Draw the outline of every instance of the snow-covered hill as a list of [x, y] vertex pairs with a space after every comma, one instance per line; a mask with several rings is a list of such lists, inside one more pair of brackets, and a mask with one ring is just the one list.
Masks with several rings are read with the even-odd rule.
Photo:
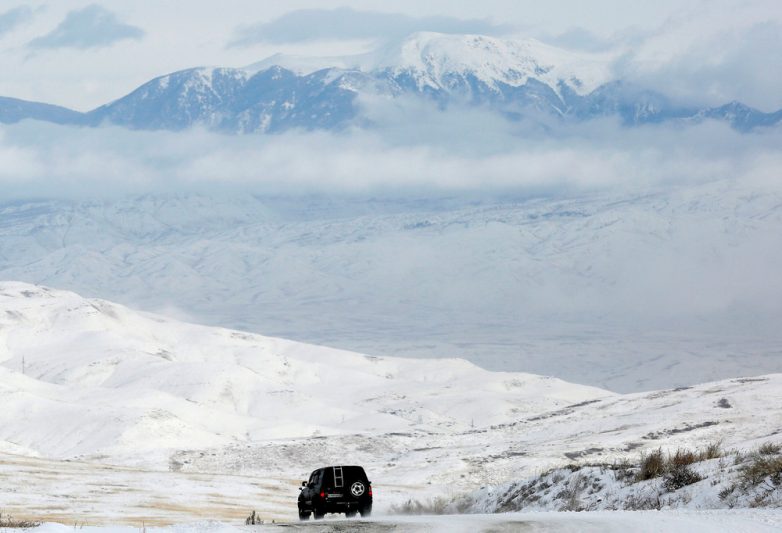
[[277, 55], [245, 68], [195, 68], [164, 75], [145, 84], [124, 97], [83, 114], [35, 103], [0, 99], [0, 122], [14, 122], [27, 118], [80, 125], [114, 124], [133, 128], [178, 130], [196, 125], [230, 133], [279, 132], [293, 128], [335, 130], [352, 126], [371, 127], [374, 123], [364, 106], [367, 97], [396, 98], [402, 96], [425, 100], [441, 107], [469, 105], [496, 112], [510, 120], [577, 121], [613, 116], [630, 125], [668, 121], [698, 122], [708, 119], [724, 121], [741, 130], [774, 125], [782, 121], [782, 110], [767, 114], [737, 103], [716, 107], [680, 104], [661, 94], [611, 77], [611, 54], [600, 55], [577, 53], [552, 47], [535, 40], [507, 40], [478, 35], [450, 35], [427, 32], [415, 34], [372, 53], [342, 58], [294, 58]]
[[0, 277], [65, 288], [150, 311], [163, 311], [195, 321], [374, 354], [419, 357], [463, 357], [485, 368], [542, 374], [622, 392], [675, 387], [733, 377], [782, 371], [782, 340], [778, 328], [782, 290], [777, 272], [782, 268], [782, 197], [777, 193], [723, 182], [641, 194], [603, 194], [576, 198], [469, 202], [457, 200], [310, 199], [240, 195], [152, 195], [113, 201], [14, 202], [0, 205]]
[[126, 523], [180, 521], [200, 517], [235, 519], [250, 506], [278, 519], [293, 516], [297, 481], [318, 465], [349, 461], [365, 465], [374, 481], [379, 510], [408, 499], [462, 494], [487, 484], [500, 484], [573, 461], [609, 462], [660, 447], [664, 449], [721, 441], [725, 448], [752, 446], [764, 441], [782, 422], [782, 374], [730, 380], [681, 389], [622, 395], [527, 374], [485, 372], [461, 360], [422, 361], [373, 357], [228, 330], [191, 325], [66, 292], [17, 282], [5, 282], [0, 285], [0, 472], [16, 490], [4, 495], [3, 510], [17, 514], [54, 512], [58, 520], [119, 520]]
[[[0, 449], [25, 455], [65, 458], [105, 455], [137, 455], [149, 463], [152, 453], [165, 453], [165, 465], [172, 451], [305, 436], [403, 432], [412, 430], [449, 432], [501, 423], [518, 413], [535, 413], [610, 395], [606, 391], [527, 374], [491, 373], [462, 360], [420, 360], [372, 357], [229, 330], [193, 326], [155, 316], [146, 316], [101, 300], [86, 300], [74, 294], [21, 283], [0, 283], [0, 368], [4, 410], [0, 414]], [[70, 421], [67, 428], [51, 421]]]

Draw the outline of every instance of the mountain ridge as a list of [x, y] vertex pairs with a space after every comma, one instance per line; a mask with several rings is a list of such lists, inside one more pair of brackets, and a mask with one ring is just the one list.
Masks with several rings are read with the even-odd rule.
[[358, 97], [370, 94], [392, 99], [407, 95], [423, 99], [443, 108], [451, 106], [481, 106], [514, 121], [552, 116], [566, 122], [616, 116], [627, 126], [666, 122], [724, 121], [741, 132], [782, 122], [782, 110], [767, 114], [736, 101], [718, 106], [680, 104], [663, 94], [610, 76], [607, 57], [573, 53], [533, 40], [506, 40], [476, 35], [448, 35], [422, 32], [377, 52], [345, 58], [303, 59], [294, 60], [278, 55], [245, 68], [195, 67], [156, 77], [120, 98], [84, 113], [39, 103], [6, 98], [0, 100], [0, 122], [15, 122], [26, 118], [82, 126], [110, 124], [136, 129], [176, 131], [196, 125], [227, 133], [276, 133], [292, 129], [317, 130], [337, 130], [356, 125], [368, 126]]

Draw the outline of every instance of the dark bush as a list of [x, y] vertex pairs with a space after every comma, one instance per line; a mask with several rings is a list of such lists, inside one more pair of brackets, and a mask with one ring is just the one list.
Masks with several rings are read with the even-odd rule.
[[702, 476], [695, 472], [685, 465], [674, 466], [664, 477], [663, 486], [669, 492], [673, 492], [687, 486], [702, 480]]
[[759, 454], [750, 459], [750, 461], [741, 468], [741, 473], [742, 481], [748, 485], [757, 485], [768, 479], [774, 486], [778, 486], [782, 485], [782, 457], [773, 457]]

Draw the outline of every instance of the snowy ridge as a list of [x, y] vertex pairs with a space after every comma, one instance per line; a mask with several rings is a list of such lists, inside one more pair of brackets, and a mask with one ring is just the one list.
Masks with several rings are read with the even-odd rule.
[[[611, 394], [605, 391], [538, 376], [487, 372], [461, 360], [430, 361], [372, 357], [228, 330], [189, 325], [158, 317], [134, 313], [122, 306], [21, 283], [1, 283], [0, 288], [0, 347], [3, 411], [0, 415], [0, 451], [64, 458], [100, 454], [127, 455], [229, 445], [238, 442], [323, 435], [420, 430], [449, 431], [501, 423], [512, 413], [537, 412]], [[80, 420], [79, 429], [52, 440], [49, 433], [60, 430], [47, 424], [47, 420]], [[13, 421], [23, 419], [28, 422], [21, 427]]]
[[378, 76], [390, 74], [394, 77], [407, 73], [415, 77], [419, 88], [447, 89], [453, 86], [453, 78], [470, 76], [496, 89], [499, 83], [517, 87], [532, 79], [541, 80], [557, 92], [560, 83], [566, 84], [578, 94], [586, 94], [611, 80], [609, 65], [611, 56], [605, 55], [578, 53], [547, 45], [535, 39], [503, 39], [480, 35], [445, 34], [433, 32], [418, 32], [402, 40], [390, 43], [375, 51], [351, 56], [337, 56], [315, 57], [276, 54], [242, 69], [252, 75], [277, 65], [300, 75], [308, 75], [322, 69], [333, 69], [337, 71], [358, 71]]
[[478, 106], [514, 121], [527, 119], [546, 122], [552, 117], [571, 122], [618, 116], [627, 126], [674, 121], [683, 123], [721, 120], [742, 131], [777, 125], [782, 119], [782, 112], [766, 113], [741, 105], [738, 113], [733, 105], [714, 107], [678, 103], [659, 93], [615, 79], [611, 72], [612, 54], [589, 54], [559, 49], [532, 39], [502, 39], [478, 35], [448, 35], [422, 31], [374, 52], [354, 56], [313, 58], [276, 55], [244, 68], [193, 68], [156, 78], [122, 98], [84, 114], [32, 102], [0, 98], [0, 122], [15, 122], [28, 118], [68, 124], [95, 126], [108, 123], [138, 129], [179, 130], [196, 125], [228, 133], [274, 133], [294, 128], [340, 130], [349, 127], [373, 127], [364, 108], [355, 102], [358, 96], [410, 97], [441, 106]]
[[345, 70], [358, 70], [363, 63], [367, 55], [345, 56], [306, 56], [277, 53], [262, 60], [240, 68], [251, 76], [277, 66], [283, 68], [301, 76], [305, 76], [324, 69]]
[[381, 50], [366, 61], [372, 65], [371, 70], [387, 70], [397, 75], [408, 72], [416, 79], [419, 89], [427, 86], [438, 89], [452, 87], [453, 78], [470, 76], [496, 89], [500, 83], [515, 87], [523, 86], [531, 79], [542, 81], [558, 93], [559, 83], [565, 83], [576, 92], [583, 95], [591, 92], [601, 85], [610, 81], [608, 59], [585, 54], [579, 54], [550, 46], [533, 39], [508, 40], [479, 35], [453, 35], [428, 32], [420, 32]]

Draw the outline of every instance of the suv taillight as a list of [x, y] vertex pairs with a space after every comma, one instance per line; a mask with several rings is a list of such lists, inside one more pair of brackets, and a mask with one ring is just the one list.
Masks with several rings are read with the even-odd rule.
[[320, 498], [324, 499], [325, 497], [325, 493], [323, 490], [320, 494]]

